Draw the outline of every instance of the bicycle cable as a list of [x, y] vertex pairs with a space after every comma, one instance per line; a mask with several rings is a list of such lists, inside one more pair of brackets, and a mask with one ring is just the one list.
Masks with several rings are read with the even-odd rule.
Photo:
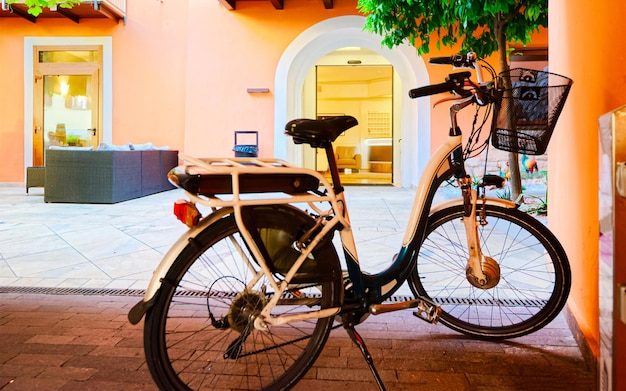
[[483, 117], [479, 126], [477, 128], [478, 119], [481, 107], [477, 105], [472, 125], [472, 129], [468, 138], [467, 141], [464, 152], [464, 159], [466, 160], [478, 156], [488, 147], [489, 137], [486, 137], [484, 140], [480, 141], [480, 136], [489, 118], [492, 111], [492, 105], [490, 104], [485, 107]]

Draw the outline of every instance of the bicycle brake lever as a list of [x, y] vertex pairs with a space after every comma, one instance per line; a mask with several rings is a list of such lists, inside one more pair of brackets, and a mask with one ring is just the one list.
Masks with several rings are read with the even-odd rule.
[[458, 95], [453, 95], [455, 96], [446, 97], [441, 99], [437, 101], [433, 104], [433, 108], [440, 104], [445, 102], [463, 99], [463, 97]]
[[484, 83], [478, 84], [475, 83], [469, 79], [467, 79], [465, 84], [473, 88], [471, 90], [475, 97], [475, 102], [480, 106], [485, 106], [488, 104], [493, 102], [493, 97], [489, 94], [489, 90], [493, 88], [493, 82]]
[[471, 76], [471, 72], [467, 71], [463, 71], [465, 72], [460, 72], [449, 74], [445, 81], [450, 82], [454, 85], [453, 91], [457, 94], [464, 98], [471, 96], [472, 92], [463, 88], [465, 84], [466, 80], [469, 80]]

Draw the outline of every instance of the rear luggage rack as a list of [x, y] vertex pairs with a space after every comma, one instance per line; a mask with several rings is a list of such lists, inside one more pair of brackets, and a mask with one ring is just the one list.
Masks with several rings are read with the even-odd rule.
[[[195, 158], [182, 153], [178, 156], [187, 163], [171, 170], [168, 175], [169, 181], [176, 186], [185, 190], [193, 201], [213, 207], [231, 206], [235, 203], [246, 204], [259, 204], [330, 201], [335, 198], [333, 189], [328, 180], [315, 170], [299, 167], [282, 160], [273, 158]], [[245, 194], [258, 194], [260, 193], [283, 193], [272, 198], [254, 199], [241, 200], [240, 195]]]

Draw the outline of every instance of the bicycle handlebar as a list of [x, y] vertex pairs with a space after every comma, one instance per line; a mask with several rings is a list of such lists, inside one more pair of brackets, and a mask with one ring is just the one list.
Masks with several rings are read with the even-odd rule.
[[447, 81], [439, 84], [430, 85], [409, 90], [409, 97], [414, 99], [415, 98], [453, 91], [455, 87], [454, 82]]
[[[446, 82], [412, 89], [409, 92], [409, 98], [415, 98], [437, 94], [445, 92], [452, 92], [462, 97], [467, 97], [473, 94], [476, 96], [476, 103], [482, 106], [492, 101], [489, 95], [485, 93], [490, 83], [483, 83], [482, 76], [482, 68], [476, 55], [473, 51], [466, 54], [456, 54], [444, 57], [433, 57], [428, 60], [430, 64], [452, 65], [456, 68], [463, 68], [475, 70], [478, 84], [470, 81], [471, 73], [467, 71], [450, 74], [446, 79]], [[470, 90], [463, 87], [472, 87]]]
[[440, 93], [447, 92], [453, 92], [463, 97], [471, 96], [472, 92], [463, 88], [465, 81], [469, 79], [471, 75], [469, 71], [460, 72], [451, 74], [446, 78], [446, 82], [416, 88], [409, 91], [409, 98], [416, 98]]

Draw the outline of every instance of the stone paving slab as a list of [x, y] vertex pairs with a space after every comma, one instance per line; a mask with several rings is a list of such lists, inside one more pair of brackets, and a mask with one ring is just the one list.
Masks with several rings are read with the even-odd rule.
[[[12, 293], [0, 293], [0, 391], [18, 390], [23, 391], [156, 390], [145, 363], [142, 346], [142, 324], [133, 327], [125, 318], [127, 312], [140, 298], [136, 296], [56, 295]], [[431, 325], [413, 317], [409, 311], [370, 317], [357, 328], [365, 340], [388, 390], [406, 390], [547, 391], [596, 391], [595, 369], [586, 364], [562, 315], [542, 330], [532, 335], [503, 342], [488, 342], [467, 338], [440, 325]], [[378, 389], [360, 352], [341, 328], [332, 331], [327, 344], [314, 366], [294, 389], [300, 391], [328, 391], [345, 389], [366, 391]]]

